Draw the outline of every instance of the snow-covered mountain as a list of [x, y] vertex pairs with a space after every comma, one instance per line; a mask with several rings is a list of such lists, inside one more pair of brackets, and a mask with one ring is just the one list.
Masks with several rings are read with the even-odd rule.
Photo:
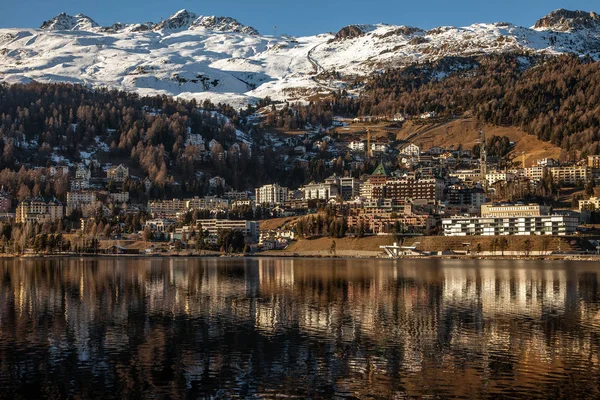
[[120, 24], [102, 27], [85, 15], [69, 16], [63, 13], [41, 25], [40, 29], [0, 29], [0, 80], [11, 83], [35, 80], [46, 82], [69, 82], [110, 87], [147, 94], [162, 94], [230, 103], [240, 105], [261, 97], [293, 100], [306, 98], [317, 93], [345, 87], [347, 78], [416, 62], [432, 61], [448, 56], [465, 57], [498, 53], [529, 54], [550, 54], [575, 53], [600, 59], [600, 22], [597, 14], [578, 11], [558, 10], [541, 19], [531, 29], [507, 23], [477, 24], [465, 27], [440, 27], [427, 31], [414, 27], [387, 25], [350, 25], [337, 32], [304, 37], [277, 37], [259, 34], [256, 30], [228, 17], [200, 16], [184, 9], [158, 23]]
[[65, 31], [63, 30], [81, 31], [90, 30], [99, 26], [96, 22], [89, 17], [82, 14], [78, 14], [74, 16], [70, 16], [63, 12], [50, 20], [44, 21], [40, 27], [40, 30], [55, 31]]

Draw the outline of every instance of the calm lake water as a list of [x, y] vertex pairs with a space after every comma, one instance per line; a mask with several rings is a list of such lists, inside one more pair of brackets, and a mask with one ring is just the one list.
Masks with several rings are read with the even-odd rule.
[[252, 259], [55, 259], [0, 260], [0, 397], [5, 398], [303, 398], [499, 398], [600, 398], [600, 267], [596, 263], [500, 261]]

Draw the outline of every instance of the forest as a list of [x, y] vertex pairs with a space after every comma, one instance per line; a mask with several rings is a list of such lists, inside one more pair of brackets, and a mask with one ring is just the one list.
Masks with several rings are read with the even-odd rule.
[[[521, 54], [507, 55], [481, 56], [476, 58], [445, 58], [436, 62], [413, 65], [407, 68], [389, 69], [366, 78], [357, 78], [351, 84], [349, 89], [332, 92], [330, 96], [304, 105], [282, 108], [267, 118], [267, 125], [290, 127], [330, 121], [331, 116], [357, 117], [367, 115], [392, 117], [398, 113], [408, 117], [417, 117], [426, 112], [435, 111], [441, 119], [473, 114], [479, 121], [499, 126], [516, 126], [544, 141], [549, 141], [567, 151], [581, 156], [600, 153], [600, 63], [588, 58], [580, 58], [573, 55], [551, 56], [525, 56]], [[349, 95], [352, 89], [360, 89], [360, 95]]]
[[[166, 96], [142, 97], [135, 94], [105, 89], [94, 89], [68, 84], [34, 84], [0, 85], [0, 185], [14, 197], [20, 200], [31, 195], [55, 196], [63, 200], [68, 187], [67, 176], [51, 175], [46, 167], [65, 162], [76, 164], [84, 161], [80, 155], [89, 153], [102, 146], [106, 147], [103, 161], [128, 165], [141, 181], [126, 183], [130, 191], [143, 193], [141, 178], [149, 177], [153, 185], [151, 197], [162, 198], [176, 195], [204, 195], [207, 190], [209, 176], [220, 175], [236, 190], [250, 189], [273, 179], [273, 158], [265, 157], [259, 146], [262, 140], [262, 133], [257, 125], [248, 121], [248, 116], [255, 112], [255, 108], [236, 110], [225, 104], [215, 105], [208, 101], [198, 104], [194, 101], [177, 100]], [[213, 139], [217, 141], [209, 157], [202, 157], [197, 146], [184, 146], [189, 133], [201, 134], [207, 145]], [[242, 141], [237, 137], [237, 130], [243, 131], [250, 140]], [[92, 165], [92, 173], [103, 174]], [[231, 147], [236, 142], [240, 147]]]

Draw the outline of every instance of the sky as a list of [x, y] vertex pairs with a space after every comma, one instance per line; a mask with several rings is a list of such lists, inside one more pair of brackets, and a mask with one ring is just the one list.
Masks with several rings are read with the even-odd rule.
[[557, 8], [600, 12], [600, 2], [596, 0], [495, 0], [430, 0], [426, 1], [384, 0], [361, 1], [353, 0], [222, 0], [207, 2], [191, 0], [4, 0], [0, 8], [0, 28], [37, 28], [43, 22], [62, 12], [73, 15], [80, 13], [87, 15], [101, 25], [110, 25], [115, 22], [129, 23], [152, 21], [157, 22], [184, 8], [201, 15], [231, 16], [265, 34], [284, 34], [300, 36], [337, 31], [348, 24], [363, 24], [382, 23], [415, 26], [426, 29], [444, 25], [463, 26], [475, 23], [498, 22], [509, 22], [523, 26], [532, 26], [536, 20]]

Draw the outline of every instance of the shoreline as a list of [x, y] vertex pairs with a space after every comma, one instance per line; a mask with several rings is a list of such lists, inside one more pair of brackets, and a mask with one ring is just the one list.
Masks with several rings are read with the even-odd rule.
[[399, 260], [501, 260], [528, 261], [581, 261], [596, 262], [600, 261], [600, 254], [556, 254], [528, 256], [506, 255], [488, 256], [455, 254], [439, 255], [405, 255], [393, 258], [381, 253], [368, 255], [364, 254], [343, 254], [335, 255], [312, 253], [280, 251], [282, 252], [269, 251], [264, 253], [224, 255], [220, 254], [209, 254], [177, 253], [168, 254], [164, 253], [150, 254], [102, 254], [86, 253], [76, 254], [72, 253], [43, 254], [45, 253], [20, 255], [14, 254], [1, 254], [0, 258], [15, 259], [71, 258], [150, 258], [219, 258], [228, 259], [251, 258], [286, 258], [305, 259], [370, 260], [388, 260], [392, 261]]

